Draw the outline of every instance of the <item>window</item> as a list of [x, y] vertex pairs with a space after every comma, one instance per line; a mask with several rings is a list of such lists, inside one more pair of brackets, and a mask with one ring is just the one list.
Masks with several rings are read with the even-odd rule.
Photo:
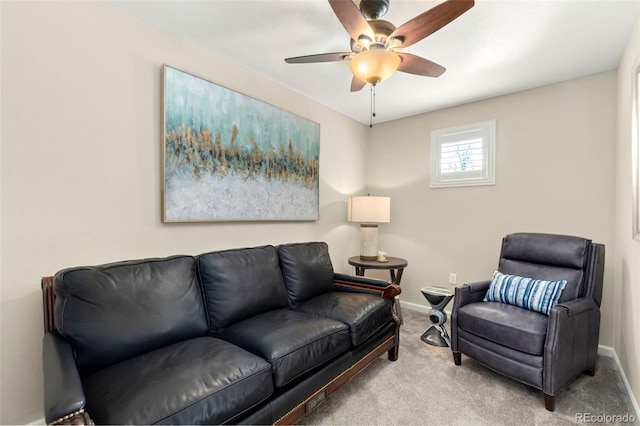
[[435, 188], [441, 187], [487, 185], [495, 185], [495, 131], [496, 119], [482, 122], [431, 131], [431, 174], [430, 187]]

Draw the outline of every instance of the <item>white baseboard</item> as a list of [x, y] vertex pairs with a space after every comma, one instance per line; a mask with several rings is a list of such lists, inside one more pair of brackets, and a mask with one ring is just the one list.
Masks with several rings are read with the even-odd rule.
[[[429, 306], [422, 305], [404, 301], [400, 301], [400, 305], [401, 309], [405, 309], [414, 311], [426, 314], [429, 314], [431, 307]], [[451, 313], [450, 309], [445, 309], [445, 312], [448, 317], [450, 317]]]
[[428, 314], [431, 308], [424, 305], [417, 304], [409, 302], [404, 301], [400, 301], [401, 310], [402, 309], [406, 309], [423, 313]]
[[598, 353], [599, 355], [608, 357], [613, 358], [617, 358], [615, 351], [612, 347], [602, 345], [598, 345]]
[[598, 355], [606, 356], [612, 358], [615, 362], [618, 371], [623, 381], [625, 388], [634, 408], [635, 412], [635, 418], [638, 419], [640, 418], [640, 408], [631, 388], [616, 352], [614, 348], [607, 346], [599, 345], [598, 350]]
[[33, 425], [46, 425], [45, 419], [43, 418], [41, 418], [33, 422], [27, 424], [30, 426]]
[[[598, 355], [605, 356], [611, 358], [615, 361], [616, 366], [619, 373], [622, 378], [626, 390], [635, 411], [635, 418], [640, 420], [640, 408], [636, 399], [635, 398], [629, 383], [614, 348], [609, 346], [599, 345], [598, 348]], [[427, 306], [404, 301], [400, 301], [401, 309], [406, 309], [423, 313], [428, 314], [431, 308]], [[448, 316], [450, 316], [450, 311], [445, 309]]]

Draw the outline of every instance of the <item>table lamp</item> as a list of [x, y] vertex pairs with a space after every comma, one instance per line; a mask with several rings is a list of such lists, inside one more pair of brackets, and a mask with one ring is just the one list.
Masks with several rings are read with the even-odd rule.
[[376, 260], [378, 253], [378, 223], [390, 223], [390, 197], [366, 196], [355, 196], [348, 199], [348, 222], [360, 222], [360, 259], [365, 260]]

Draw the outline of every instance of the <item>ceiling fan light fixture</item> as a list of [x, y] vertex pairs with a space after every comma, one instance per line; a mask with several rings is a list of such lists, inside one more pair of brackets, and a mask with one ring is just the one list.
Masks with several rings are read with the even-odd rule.
[[397, 69], [401, 63], [401, 59], [399, 55], [392, 51], [380, 49], [374, 50], [365, 50], [352, 57], [349, 63], [350, 68], [355, 77], [363, 81], [374, 85], [389, 78]]
[[366, 35], [361, 35], [358, 39], [360, 50], [365, 50], [369, 49], [372, 42], [371, 38], [370, 38]]

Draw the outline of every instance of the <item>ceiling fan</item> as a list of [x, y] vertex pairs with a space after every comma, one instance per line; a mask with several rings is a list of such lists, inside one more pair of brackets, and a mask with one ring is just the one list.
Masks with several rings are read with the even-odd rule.
[[360, 0], [360, 8], [351, 0], [328, 0], [338, 19], [351, 37], [351, 51], [310, 55], [286, 58], [285, 61], [292, 64], [343, 61], [347, 61], [354, 76], [351, 83], [351, 92], [360, 91], [368, 82], [373, 86], [391, 76], [396, 70], [422, 76], [439, 77], [446, 69], [440, 65], [422, 57], [399, 51], [423, 39], [446, 25], [474, 6], [474, 0], [448, 0], [415, 17], [397, 28], [390, 22], [380, 19], [388, 10], [390, 0]]

